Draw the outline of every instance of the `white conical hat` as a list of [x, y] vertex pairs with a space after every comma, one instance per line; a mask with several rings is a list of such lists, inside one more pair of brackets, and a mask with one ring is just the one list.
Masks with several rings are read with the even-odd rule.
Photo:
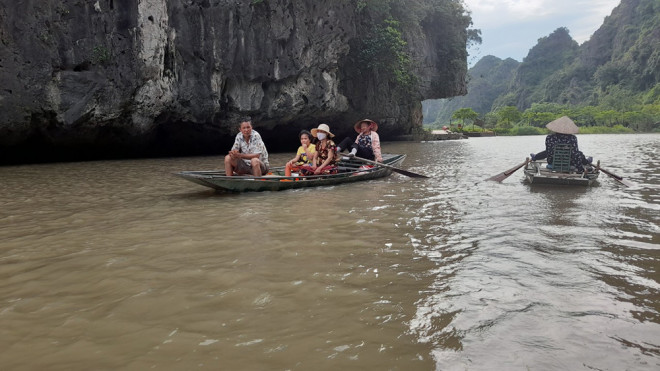
[[568, 116], [564, 116], [551, 122], [546, 125], [546, 128], [556, 133], [567, 134], [577, 134], [579, 131], [579, 129], [573, 121]]

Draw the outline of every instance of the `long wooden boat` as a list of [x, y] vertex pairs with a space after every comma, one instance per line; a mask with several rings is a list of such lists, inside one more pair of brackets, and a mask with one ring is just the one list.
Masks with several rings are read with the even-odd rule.
[[527, 164], [524, 169], [524, 173], [527, 181], [531, 184], [569, 185], [590, 186], [599, 176], [599, 171], [594, 169], [585, 173], [569, 172], [569, 173], [554, 171], [546, 167], [547, 163], [544, 161], [532, 161]]
[[[221, 191], [238, 192], [261, 191], [278, 191], [308, 187], [327, 186], [359, 181], [363, 181], [385, 177], [392, 173], [392, 169], [382, 166], [364, 166], [362, 162], [355, 160], [343, 160], [338, 163], [339, 169], [338, 174], [305, 176], [297, 175], [288, 177], [284, 176], [284, 167], [275, 167], [266, 175], [258, 177], [250, 176], [227, 176], [225, 171], [183, 171], [174, 174], [195, 183]], [[402, 163], [407, 155], [401, 154], [383, 154], [383, 164], [396, 167]]]

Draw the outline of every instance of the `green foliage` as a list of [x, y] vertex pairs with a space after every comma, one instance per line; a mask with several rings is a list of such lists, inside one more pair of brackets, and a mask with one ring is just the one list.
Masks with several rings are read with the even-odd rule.
[[467, 32], [467, 42], [468, 48], [474, 45], [480, 44], [482, 43], [481, 30], [479, 29], [468, 29]]
[[547, 132], [544, 125], [562, 116], [568, 116], [579, 126], [581, 133], [619, 133], [660, 131], [660, 102], [650, 104], [635, 104], [628, 107], [624, 110], [617, 110], [599, 106], [584, 106], [562, 105], [554, 103], [545, 103], [535, 104], [524, 112], [520, 112], [513, 106], [502, 107], [496, 111], [487, 113], [480, 118], [478, 114], [470, 108], [462, 108], [454, 112], [452, 118], [464, 122], [471, 121], [476, 128], [475, 122], [485, 129], [494, 129], [498, 133], [504, 135], [534, 135]]
[[628, 78], [626, 68], [618, 63], [608, 62], [597, 69], [594, 76], [595, 81], [600, 88], [604, 89], [611, 85], [615, 85], [624, 80]]
[[488, 112], [490, 113], [485, 114], [483, 119], [484, 125], [483, 123], [484, 128], [490, 129], [494, 129], [496, 127], [498, 118], [497, 119], [497, 115], [493, 112]]
[[357, 0], [356, 5], [356, 9], [364, 14], [361, 15], [368, 17], [377, 21], [392, 17], [392, 4], [396, 0]]
[[[471, 24], [471, 19], [465, 9], [461, 0], [351, 0], [359, 14], [358, 35], [351, 43], [351, 59], [355, 61], [360, 73], [373, 75], [375, 79], [388, 83], [400, 95], [416, 94], [418, 82], [414, 74], [418, 66], [413, 64], [413, 46], [407, 44], [407, 40], [418, 39], [416, 35], [405, 35], [404, 32], [417, 33], [440, 34], [446, 36], [442, 47], [449, 49], [442, 56], [451, 68], [447, 68], [452, 78], [460, 69], [461, 63], [465, 64], [466, 42], [479, 42], [479, 30], [472, 30], [469, 34], [467, 29]], [[440, 43], [432, 37], [430, 41]], [[459, 67], [452, 67], [455, 63]]]
[[535, 111], [529, 109], [521, 114], [522, 121], [533, 127], [541, 127], [557, 118], [557, 115], [551, 112]]
[[108, 48], [104, 46], [95, 46], [92, 51], [92, 53], [91, 62], [96, 65], [101, 64], [108, 62], [111, 58], [111, 54]]
[[486, 130], [484, 128], [478, 125], [474, 124], [473, 124], [468, 127], [461, 127], [460, 129], [456, 129], [456, 131], [460, 132], [471, 133], [478, 133], [483, 132]]
[[[514, 126], [510, 128], [498, 128], [494, 131], [500, 136], [536, 135], [546, 135], [550, 133], [547, 129], [544, 129], [526, 126]], [[616, 125], [612, 127], [603, 126], [581, 127], [579, 133], [582, 134], [628, 134], [633, 133], [636, 131], [621, 125]]]
[[474, 128], [474, 124], [476, 119], [478, 118], [479, 114], [470, 108], [462, 108], [458, 110], [452, 115], [452, 119], [457, 119], [461, 121], [465, 126], [466, 122], [471, 122], [472, 124], [473, 130]]
[[521, 120], [522, 116], [520, 112], [515, 106], [506, 106], [499, 109], [495, 112], [498, 118], [498, 125], [502, 126], [507, 125], [505, 126], [510, 126], [515, 123]]
[[[631, 131], [649, 131], [653, 130], [655, 123], [660, 122], [660, 104], [635, 104], [628, 106], [621, 110], [612, 109], [605, 106], [589, 106], [555, 105], [557, 104], [545, 105], [540, 104], [534, 106], [527, 110], [522, 114], [523, 120], [532, 126], [539, 127], [543, 127], [549, 122], [562, 116], [570, 116], [580, 128], [580, 132], [590, 132], [590, 127], [609, 128], [619, 127], [624, 127]], [[530, 117], [537, 118], [537, 121], [527, 121], [524, 119]], [[600, 133], [605, 132], [621, 132], [619, 131], [605, 131], [602, 129], [598, 129]], [[544, 107], [548, 110], [546, 112], [542, 111]]]
[[515, 126], [509, 131], [509, 135], [539, 135], [546, 134], [548, 130], [544, 130], [536, 127], [524, 126]]
[[634, 130], [628, 128], [621, 125], [616, 125], [611, 127], [603, 126], [581, 127], [580, 130], [580, 134], [623, 134], [634, 133]]
[[635, 93], [619, 85], [611, 85], [606, 90], [602, 91], [599, 99], [601, 107], [605, 107], [620, 111], [624, 111], [635, 104], [639, 103], [639, 98], [635, 94]]
[[498, 96], [495, 100], [492, 105], [493, 110], [497, 111], [496, 110], [501, 107], [508, 106], [516, 106], [517, 102], [517, 98], [516, 94], [511, 92], [512, 93], [508, 93]]
[[478, 117], [478, 113], [473, 110], [470, 108], [462, 108], [458, 110], [452, 115], [452, 119], [457, 119], [462, 121], [463, 122], [467, 121], [465, 120], [473, 121]]
[[642, 95], [641, 98], [643, 104], [660, 104], [660, 83], [657, 83], [654, 87]]
[[411, 59], [406, 49], [407, 44], [403, 39], [399, 26], [399, 22], [389, 17], [381, 24], [375, 26], [371, 35], [362, 40], [362, 47], [359, 57], [359, 62], [369, 68], [373, 69], [386, 76], [390, 76], [393, 81], [399, 85], [410, 89], [416, 81], [414, 76], [411, 72]]

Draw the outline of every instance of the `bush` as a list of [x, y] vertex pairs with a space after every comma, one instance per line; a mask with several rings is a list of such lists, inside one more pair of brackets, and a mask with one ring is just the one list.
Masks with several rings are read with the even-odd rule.
[[621, 125], [616, 125], [611, 127], [603, 126], [580, 127], [579, 134], [617, 134], [634, 133], [634, 130], [625, 127]]
[[511, 135], [539, 135], [546, 134], [547, 130], [531, 126], [516, 126], [510, 130]]

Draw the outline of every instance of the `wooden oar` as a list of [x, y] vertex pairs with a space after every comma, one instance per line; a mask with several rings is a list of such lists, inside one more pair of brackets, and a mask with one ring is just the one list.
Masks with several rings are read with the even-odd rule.
[[600, 167], [600, 160], [596, 165], [595, 169], [601, 171], [616, 181], [625, 186], [628, 187], [633, 186], [631, 185], [633, 184], [626, 180], [622, 177], [612, 173], [607, 170]]
[[351, 158], [367, 163], [391, 169], [393, 171], [409, 177], [418, 178], [428, 178], [430, 177], [420, 174], [419, 174], [405, 170], [389, 165], [370, 160], [355, 156], [348, 156]]
[[502, 181], [511, 175], [519, 169], [524, 166], [530, 162], [530, 158], [526, 158], [525, 162], [522, 163], [510, 169], [491, 177], [485, 180], [500, 182]]

